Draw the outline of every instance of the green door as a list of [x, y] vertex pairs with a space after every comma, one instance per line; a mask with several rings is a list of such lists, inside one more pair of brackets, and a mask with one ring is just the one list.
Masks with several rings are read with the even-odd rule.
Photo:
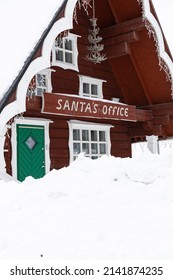
[[22, 125], [17, 125], [17, 178], [19, 181], [23, 181], [27, 176], [31, 176], [34, 178], [40, 178], [44, 176], [45, 174], [45, 159], [44, 138], [44, 126]]

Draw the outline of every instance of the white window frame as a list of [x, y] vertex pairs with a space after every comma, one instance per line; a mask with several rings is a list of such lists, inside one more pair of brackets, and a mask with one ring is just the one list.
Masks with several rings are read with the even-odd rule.
[[[105, 80], [94, 78], [87, 76], [79, 75], [79, 95], [83, 97], [94, 98], [103, 99], [103, 82], [106, 82], [106, 80]], [[89, 84], [89, 94], [84, 93], [83, 90], [83, 85], [84, 83]], [[91, 88], [92, 85], [96, 85], [97, 87], [97, 93], [99, 94], [95, 95], [92, 95]]]
[[44, 132], [45, 154], [45, 174], [47, 174], [50, 170], [50, 162], [51, 164], [50, 157], [50, 145], [49, 128], [49, 124], [52, 123], [53, 123], [53, 121], [49, 119], [25, 118], [15, 118], [13, 123], [12, 124], [12, 135], [11, 139], [12, 151], [12, 158], [11, 162], [12, 170], [12, 175], [17, 181], [17, 124], [34, 125], [40, 126], [44, 126]]
[[[89, 130], [89, 131], [93, 130], [98, 132], [101, 131], [105, 131], [106, 140], [103, 143], [106, 143], [106, 152], [105, 154], [109, 156], [110, 155], [111, 147], [110, 132], [110, 128], [113, 127], [112, 125], [108, 124], [102, 124], [87, 122], [73, 120], [69, 120], [71, 121], [68, 121], [69, 131], [69, 145], [70, 159], [70, 163], [74, 161], [74, 157], [76, 156], [73, 151], [73, 143], [75, 143], [77, 141], [73, 141], [73, 130], [75, 129], [79, 129], [80, 131], [85, 130]], [[104, 155], [99, 152], [96, 154], [92, 154], [91, 151], [91, 144], [95, 143], [95, 141], [87, 141], [88, 144], [89, 142], [90, 148], [90, 153], [86, 156], [89, 157], [95, 156], [97, 155], [99, 157]], [[81, 144], [86, 142], [81, 140], [83, 139], [77, 140], [78, 143], [79, 141], [81, 146], [83, 145]], [[96, 141], [98, 145], [102, 143], [103, 142], [99, 141]]]
[[[56, 47], [55, 44], [55, 40], [54, 42], [52, 50], [52, 65], [61, 67], [62, 68], [66, 70], [66, 69], [70, 69], [79, 72], [78, 63], [78, 53], [77, 40], [80, 36], [75, 34], [69, 33], [68, 36], [62, 38], [63, 46], [64, 47], [64, 44], [65, 40], [71, 40], [72, 42], [72, 51], [68, 50], [65, 49], [65, 48]], [[68, 52], [72, 54], [72, 63], [64, 61], [65, 53], [66, 52]], [[56, 51], [57, 51], [60, 50], [63, 52], [63, 61], [57, 60], [56, 57]]]
[[[35, 75], [36, 86], [35, 91], [35, 96], [42, 96], [42, 94], [38, 94], [37, 90], [38, 88], [43, 90], [42, 93], [47, 92], [51, 93], [52, 92], [52, 88], [51, 75], [52, 71], [55, 71], [52, 69], [46, 69], [41, 71]], [[37, 75], [44, 75], [45, 77], [46, 86], [45, 87], [43, 86], [38, 85], [37, 82]]]

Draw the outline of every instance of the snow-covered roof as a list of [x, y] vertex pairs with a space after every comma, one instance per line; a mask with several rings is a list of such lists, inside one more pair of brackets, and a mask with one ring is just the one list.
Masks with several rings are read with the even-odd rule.
[[0, 100], [3, 95], [8, 89], [16, 77], [23, 66], [25, 61], [32, 51], [44, 31], [48, 26], [54, 15], [61, 6], [65, 0], [44, 0], [46, 1], [39, 0], [35, 1], [35, 0], [26, 1], [20, 0], [2, 0], [0, 3], [0, 32], [1, 36], [0, 53]]

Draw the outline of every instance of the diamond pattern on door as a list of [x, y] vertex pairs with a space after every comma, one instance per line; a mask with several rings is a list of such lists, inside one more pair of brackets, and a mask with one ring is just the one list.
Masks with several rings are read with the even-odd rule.
[[37, 142], [32, 136], [28, 136], [30, 137], [25, 141], [25, 143], [30, 150], [33, 150], [37, 144]]

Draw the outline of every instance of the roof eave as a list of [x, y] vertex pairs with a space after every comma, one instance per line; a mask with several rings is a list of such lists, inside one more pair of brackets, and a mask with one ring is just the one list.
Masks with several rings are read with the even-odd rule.
[[60, 16], [62, 12], [63, 12], [68, 1], [69, 0], [64, 0], [60, 8], [57, 10], [49, 24], [47, 28], [45, 29], [40, 38], [36, 44], [34, 48], [24, 63], [22, 68], [8, 89], [4, 94], [1, 100], [0, 101], [0, 113], [6, 105], [7, 105], [10, 98], [24, 74], [30, 64], [34, 58], [37, 52], [40, 48], [43, 42], [53, 25], [56, 21], [58, 16]]

